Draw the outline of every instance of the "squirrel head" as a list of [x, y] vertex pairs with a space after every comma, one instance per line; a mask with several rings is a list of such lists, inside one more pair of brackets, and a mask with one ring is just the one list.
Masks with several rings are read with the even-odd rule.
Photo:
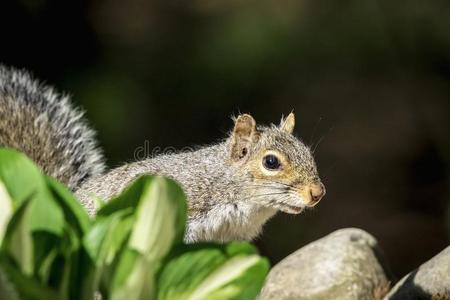
[[316, 205], [325, 194], [325, 186], [321, 183], [311, 149], [293, 135], [295, 124], [295, 115], [291, 112], [286, 118], [282, 118], [279, 125], [263, 126], [257, 126], [253, 117], [248, 114], [243, 114], [234, 119], [235, 124], [229, 138], [229, 154], [230, 163], [235, 166], [240, 178], [245, 178], [241, 188], [246, 190], [246, 201], [250, 201], [265, 207], [272, 207], [284, 212], [296, 214], [301, 212], [304, 208]]

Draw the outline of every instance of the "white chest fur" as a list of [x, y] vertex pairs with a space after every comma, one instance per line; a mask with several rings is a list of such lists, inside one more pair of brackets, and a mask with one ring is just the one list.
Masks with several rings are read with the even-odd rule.
[[237, 204], [224, 204], [215, 206], [204, 216], [200, 218], [188, 221], [188, 226], [185, 238], [186, 242], [192, 242], [202, 240], [209, 240], [222, 242], [234, 240], [251, 240], [259, 235], [265, 222], [276, 213], [276, 209], [263, 207], [254, 204], [246, 203], [241, 203]]

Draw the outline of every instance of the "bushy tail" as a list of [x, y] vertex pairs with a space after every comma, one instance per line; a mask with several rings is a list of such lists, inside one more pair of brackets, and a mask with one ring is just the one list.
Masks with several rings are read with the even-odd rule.
[[46, 174], [54, 177], [74, 191], [84, 180], [101, 174], [104, 169], [104, 161], [102, 153], [97, 147], [94, 131], [88, 127], [81, 111], [72, 106], [67, 96], [58, 94], [51, 87], [43, 85], [34, 79], [26, 72], [17, 70], [0, 65], [0, 147], [9, 147], [14, 148], [26, 154], [39, 165]]

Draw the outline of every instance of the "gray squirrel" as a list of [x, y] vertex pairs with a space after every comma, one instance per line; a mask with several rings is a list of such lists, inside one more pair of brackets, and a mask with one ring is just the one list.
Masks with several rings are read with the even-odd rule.
[[263, 225], [278, 211], [299, 215], [305, 208], [315, 206], [325, 194], [325, 189], [319, 178], [315, 162], [309, 148], [293, 135], [295, 117], [293, 113], [282, 119], [280, 125], [258, 126], [250, 114], [242, 114], [234, 119], [234, 126], [229, 135], [221, 142], [195, 150], [158, 156], [127, 164], [105, 172], [106, 168], [102, 152], [98, 148], [95, 134], [84, 119], [81, 111], [73, 107], [68, 96], [59, 94], [52, 88], [38, 82], [26, 72], [0, 65], [0, 147], [14, 148], [28, 155], [44, 172], [68, 186], [77, 196], [90, 215], [95, 215], [94, 197], [107, 200], [116, 195], [140, 175], [149, 174], [168, 176], [181, 184], [188, 198], [188, 224], [185, 238], [186, 242], [209, 241], [251, 240], [260, 234]]

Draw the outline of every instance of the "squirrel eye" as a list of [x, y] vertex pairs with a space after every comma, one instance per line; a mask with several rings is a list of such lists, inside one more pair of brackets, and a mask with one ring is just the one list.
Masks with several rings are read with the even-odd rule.
[[270, 154], [268, 155], [266, 155], [263, 159], [263, 165], [266, 169], [270, 170], [274, 170], [279, 169], [280, 165], [279, 159], [274, 155]]

